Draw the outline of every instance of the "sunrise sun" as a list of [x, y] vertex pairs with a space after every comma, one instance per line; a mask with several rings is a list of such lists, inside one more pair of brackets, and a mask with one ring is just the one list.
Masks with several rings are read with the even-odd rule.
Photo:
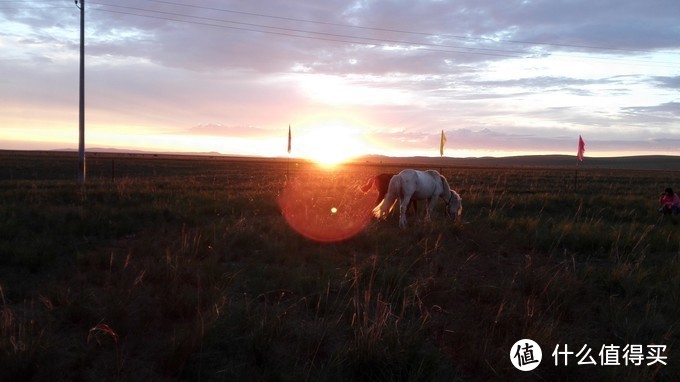
[[366, 152], [366, 144], [362, 139], [360, 133], [360, 129], [334, 124], [317, 127], [311, 127], [306, 132], [302, 133], [299, 141], [300, 146], [299, 151], [301, 156], [311, 160], [325, 167], [332, 167], [345, 162]]

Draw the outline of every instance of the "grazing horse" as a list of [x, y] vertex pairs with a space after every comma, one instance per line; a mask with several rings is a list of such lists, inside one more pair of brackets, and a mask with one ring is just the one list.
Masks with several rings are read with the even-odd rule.
[[[389, 185], [390, 181], [395, 174], [390, 174], [385, 173], [374, 176], [368, 179], [367, 183], [360, 188], [366, 194], [372, 187], [376, 188], [378, 192], [378, 196], [375, 202], [376, 207], [383, 200], [388, 190]], [[412, 199], [408, 205], [413, 209], [414, 213], [417, 213], [417, 203], [415, 199]]]
[[387, 192], [390, 180], [396, 174], [390, 174], [385, 173], [374, 176], [368, 179], [367, 183], [360, 188], [366, 194], [374, 185], [378, 192], [378, 197], [375, 204], [377, 205], [383, 200], [385, 195]]
[[451, 190], [447, 180], [435, 170], [420, 171], [418, 170], [407, 169], [392, 177], [389, 183], [388, 189], [384, 199], [373, 210], [374, 215], [379, 218], [384, 217], [392, 209], [398, 197], [400, 204], [400, 215], [399, 224], [400, 228], [406, 228], [406, 212], [408, 204], [412, 200], [427, 200], [425, 216], [425, 221], [430, 221], [431, 214], [438, 197], [442, 198], [445, 202], [447, 207], [447, 214], [453, 219], [462, 214], [462, 198], [453, 190]]

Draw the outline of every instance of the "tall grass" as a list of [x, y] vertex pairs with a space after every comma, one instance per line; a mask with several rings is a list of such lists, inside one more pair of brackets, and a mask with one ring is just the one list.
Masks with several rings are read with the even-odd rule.
[[[338, 243], [317, 243], [300, 235], [284, 221], [277, 200], [285, 183], [285, 163], [149, 158], [117, 158], [114, 183], [106, 172], [110, 160], [102, 159], [85, 191], [68, 181], [38, 179], [42, 173], [67, 173], [60, 161], [47, 161], [33, 171], [34, 179], [15, 179], [22, 164], [9, 171], [15, 178], [0, 181], [1, 204], [0, 241], [0, 380], [236, 380], [492, 380], [525, 379], [674, 380], [680, 367], [677, 359], [680, 253], [677, 218], [657, 216], [655, 199], [668, 174], [580, 170], [578, 190], [573, 188], [572, 170], [540, 169], [444, 168], [444, 173], [463, 195], [464, 219], [451, 225], [439, 208], [431, 225], [409, 216], [410, 229], [399, 230], [394, 215], [384, 222], [370, 222], [359, 234]], [[572, 347], [629, 344], [667, 344], [667, 367], [554, 367], [550, 354], [557, 343]], [[330, 190], [346, 202], [369, 175], [393, 169], [349, 166], [337, 172], [326, 172], [301, 164], [293, 166], [292, 178], [310, 180], [311, 191], [327, 198]], [[522, 338], [532, 338], [543, 347], [544, 361], [533, 374], [522, 374], [509, 363], [510, 345]]]

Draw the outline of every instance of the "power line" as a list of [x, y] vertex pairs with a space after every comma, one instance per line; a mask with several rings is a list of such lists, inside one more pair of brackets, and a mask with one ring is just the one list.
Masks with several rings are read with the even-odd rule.
[[[357, 29], [415, 35], [430, 38], [440, 38], [445, 37], [471, 41], [484, 41], [498, 43], [507, 43], [537, 46], [541, 46], [609, 51], [614, 52], [645, 53], [656, 53], [652, 50], [645, 50], [571, 44], [563, 44], [529, 41], [496, 39], [448, 34], [436, 34], [398, 29], [380, 28], [311, 20], [279, 16], [221, 8], [187, 4], [164, 0], [143, 0], [148, 2], [197, 9], [251, 16], [273, 19]], [[367, 40], [374, 40], [382, 42], [415, 45], [421, 45], [448, 48], [485, 51], [506, 54], [524, 54], [524, 51], [482, 48], [464, 47], [452, 45], [425, 43], [416, 43], [407, 41], [380, 39], [357, 36], [351, 36], [302, 30], [257, 24], [225, 20], [160, 11], [150, 9], [94, 2], [92, 4], [163, 14], [237, 24], [306, 33], [317, 34], [325, 34], [333, 37], [350, 38], [357, 38]], [[48, 0], [34, 0], [33, 2], [51, 2]], [[0, 1], [1, 2], [25, 2], [27, 1]], [[175, 19], [170, 21], [189, 22]], [[145, 18], [150, 16], [134, 14]], [[650, 62], [642, 60], [641, 62]], [[268, 33], [266, 31], [259, 32]]]
[[69, 6], [60, 6], [40, 7], [1, 7], [0, 5], [0, 10], [44, 10], [51, 9], [49, 10], [56, 9], [70, 9], [73, 7]]
[[648, 50], [631, 49], [596, 46], [539, 42], [516, 40], [493, 39], [481, 37], [463, 36], [451, 34], [437, 34], [397, 29], [371, 27], [347, 24], [326, 22], [279, 16], [250, 12], [239, 11], [227, 9], [201, 6], [192, 4], [191, 5], [169, 1], [161, 0], [145, 0], [143, 1], [184, 7], [252, 16], [290, 21], [309, 23], [320, 25], [334, 26], [357, 29], [417, 35], [428, 37], [446, 37], [464, 40], [475, 41], [502, 42], [506, 43], [549, 46], [598, 50], [603, 50], [644, 53], [654, 53], [654, 51]]
[[[243, 27], [232, 26], [165, 17], [106, 9], [92, 9], [107, 12], [179, 22], [207, 26], [252, 32], [256, 32], [289, 37], [372, 46], [391, 46], [388, 44], [394, 44], [411, 46], [423, 51], [427, 51], [443, 53], [455, 53], [516, 58], [526, 57], [530, 52], [515, 50], [507, 50], [439, 44], [357, 36], [320, 32], [275, 26], [196, 16], [179, 13], [160, 11], [142, 8], [123, 6], [97, 2], [92, 3], [106, 7], [114, 7], [157, 14], [223, 23], [242, 25]], [[565, 57], [589, 60], [599, 60], [619, 62], [625, 62], [630, 64], [664, 66], [676, 66], [677, 63], [633, 59], [627, 58], [582, 56], [573, 54], [555, 53], [549, 54], [556, 57]], [[186, 6], [181, 4], [158, 0], [145, 0], [150, 1]], [[282, 32], [277, 32], [269, 30], [252, 29], [252, 27], [277, 30]], [[200, 7], [212, 10], [220, 10], [214, 8]], [[629, 52], [653, 52], [651, 51], [633, 51]], [[295, 34], [293, 33], [304, 33], [305, 35]]]
[[[286, 32], [303, 33], [327, 37], [322, 39], [327, 41], [348, 42], [357, 42], [345, 40], [338, 40], [333, 38], [357, 39], [367, 41], [369, 45], [377, 45], [377, 43], [382, 43], [418, 46], [424, 46], [434, 48], [444, 48], [474, 50], [494, 53], [494, 55], [513, 57], [519, 57], [511, 54], [521, 54], [525, 52], [495, 49], [459, 46], [451, 45], [388, 39], [359, 36], [346, 35], [333, 33], [321, 32], [274, 26], [250, 23], [206, 17], [189, 15], [170, 12], [152, 10], [141, 8], [115, 5], [95, 2], [90, 3], [105, 6], [149, 12], [172, 16], [185, 17], [202, 20], [226, 23], [251, 27], [267, 28]], [[273, 33], [268, 31], [256, 30], [245, 28], [231, 28], [236, 29], [266, 33]], [[304, 36], [282, 33], [280, 34], [295, 37], [306, 37]], [[167, 19], [182, 22], [195, 23], [185, 20]], [[220, 26], [220, 25], [198, 23], [203, 25]], [[148, 15], [133, 14], [139, 16], [146, 16]], [[436, 50], [439, 51], [447, 51], [445, 50]]]
[[[481, 41], [509, 43], [536, 46], [547, 46], [609, 51], [637, 53], [656, 53], [652, 50], [645, 50], [571, 44], [565, 44], [529, 41], [496, 39], [448, 34], [436, 34], [398, 29], [380, 28], [328, 22], [270, 15], [260, 13], [240, 11], [229, 9], [188, 4], [164, 0], [143, 0], [149, 2], [189, 8], [260, 17], [274, 19], [341, 27], [357, 29], [416, 35], [431, 38], [438, 38], [445, 37], [471, 41]], [[254, 26], [266, 28], [281, 29], [285, 28], [223, 20], [159, 11], [148, 9], [94, 2], [93, 4], [137, 10], [162, 14], [168, 14], [183, 17], [187, 17]], [[392, 43], [427, 45], [439, 47], [448, 47], [458, 49], [472, 49], [506, 53], [525, 53], [520, 51], [483, 48], [476, 48], [437, 44], [417, 43], [395, 40], [386, 40], [355, 36], [350, 36], [335, 34], [327, 34], [333, 36], [377, 40]], [[54, 1], [46, 0], [20, 1], [15, 0], [0, 0], [0, 3], [46, 3]], [[321, 32], [317, 32], [289, 29], [291, 31], [307, 33], [322, 34]], [[136, 16], [151, 17], [143, 15], [136, 14]], [[181, 22], [189, 22], [180, 20], [170, 20]]]
[[[58, 1], [63, 4], [63, 1], [56, 0], [35, 0], [29, 1], [9, 0], [10, 1], [4, 0], [0, 0], [0, 4], [8, 4], [12, 3], [27, 4], [38, 4], [42, 3], [44, 4], [51, 3], [55, 3]], [[2, 8], [5, 9], [12, 9], [10, 8]]]
[[[199, 25], [289, 37], [370, 46], [378, 46], [389, 47], [395, 45], [410, 46], [422, 51], [427, 51], [443, 53], [453, 53], [515, 58], [526, 57], [532, 53], [525, 50], [497, 49], [442, 44], [341, 34], [337, 33], [320, 32], [279, 26], [251, 23], [178, 13], [98, 2], [89, 2], [102, 7], [117, 8], [130, 10], [135, 12], [127, 12], [101, 8], [92, 8], [92, 10]], [[247, 15], [266, 18], [350, 28], [415, 35], [430, 38], [450, 37], [454, 38], [478, 41], [487, 41], [544, 46], [565, 47], [587, 49], [595, 49], [636, 53], [653, 53], [654, 51], [637, 50], [579, 45], [536, 43], [526, 41], [504, 40], [495, 40], [478, 37], [468, 37], [442, 34], [438, 35], [421, 32], [369, 27], [325, 22], [239, 11], [227, 9], [184, 4], [165, 0], [144, 0], [149, 2], [228, 13]], [[628, 58], [583, 56], [576, 54], [548, 53], [552, 56], [591, 60], [599, 60], [658, 66], [678, 65], [677, 63], [632, 59]], [[23, 1], [0, 1], [0, 3], [43, 3], [50, 2], [45, 0]], [[197, 20], [203, 21], [192, 21], [185, 18]], [[137, 12], [144, 12], [150, 14], [141, 14]]]

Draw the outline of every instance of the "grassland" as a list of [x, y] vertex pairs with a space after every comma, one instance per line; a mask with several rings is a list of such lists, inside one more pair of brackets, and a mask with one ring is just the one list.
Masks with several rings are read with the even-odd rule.
[[[334, 243], [321, 243], [305, 238], [289, 226], [281, 212], [279, 199], [286, 185], [306, 183], [308, 211], [327, 210], [327, 203], [342, 206], [376, 196], [360, 194], [356, 187], [376, 173], [398, 171], [403, 165], [351, 164], [330, 172], [305, 163], [268, 160], [97, 154], [88, 158], [88, 184], [82, 188], [75, 182], [76, 154], [0, 152], [0, 381], [170, 380], [363, 381], [621, 380], [625, 381], [680, 380], [678, 345], [680, 337], [680, 223], [678, 218], [658, 216], [656, 197], [668, 185], [680, 188], [680, 171], [644, 171], [580, 168], [575, 189], [573, 168], [443, 167], [443, 173], [463, 197], [463, 220], [446, 223], [441, 208], [431, 225], [410, 218], [410, 230], [400, 231], [394, 216], [383, 222], [371, 221], [353, 237]], [[575, 355], [566, 366], [554, 366], [551, 354], [557, 344], [575, 351], [588, 344], [596, 361], [601, 345], [666, 344], [667, 365], [578, 366]], [[544, 360], [534, 372], [518, 372], [509, 361], [512, 343], [528, 337], [542, 345]], [[312, 223], [332, 227], [334, 223], [326, 217]]]

